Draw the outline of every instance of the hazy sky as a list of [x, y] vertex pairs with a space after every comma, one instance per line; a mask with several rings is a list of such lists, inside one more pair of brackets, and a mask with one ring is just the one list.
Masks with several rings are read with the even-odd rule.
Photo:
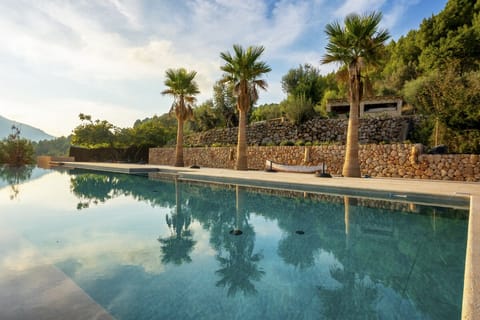
[[11, 119], [38, 127], [53, 135], [67, 135], [79, 124], [78, 113], [92, 114], [93, 119], [106, 120], [120, 127], [131, 127], [135, 120], [168, 112], [173, 99], [162, 94], [165, 69], [182, 67], [196, 71], [201, 93], [198, 97], [198, 104], [212, 97], [212, 85], [222, 76], [219, 52], [232, 51], [233, 44], [266, 46], [263, 58], [273, 69], [265, 78], [269, 85], [268, 92], [261, 92], [259, 103], [281, 102], [285, 97], [279, 80], [290, 70], [306, 62], [318, 67], [325, 73], [335, 70], [338, 66], [319, 64], [327, 41], [324, 31], [325, 24], [337, 20], [342, 21], [346, 15], [353, 12], [360, 13], [376, 10], [383, 12], [382, 28], [389, 30], [394, 40], [412, 29], [417, 29], [423, 19], [441, 11], [448, 0], [264, 0], [76, 0], [40, 1], [34, 0], [1, 0], [0, 8], [0, 115]]

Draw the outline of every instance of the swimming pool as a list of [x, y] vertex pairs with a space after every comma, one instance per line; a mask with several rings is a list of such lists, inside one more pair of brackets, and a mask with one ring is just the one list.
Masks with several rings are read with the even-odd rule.
[[[309, 192], [240, 186], [233, 184], [209, 184], [171, 179], [149, 179], [143, 176], [76, 170], [58, 171], [35, 168], [30, 171], [13, 173], [3, 169], [0, 181], [0, 226], [25, 245], [3, 241], [1, 247], [0, 284], [8, 283], [9, 276], [33, 277], [31, 271], [41, 266], [52, 266], [59, 270], [98, 305], [117, 319], [437, 319], [460, 319], [468, 219], [468, 209], [382, 200]], [[2, 285], [0, 289], [6, 295], [7, 287]]]

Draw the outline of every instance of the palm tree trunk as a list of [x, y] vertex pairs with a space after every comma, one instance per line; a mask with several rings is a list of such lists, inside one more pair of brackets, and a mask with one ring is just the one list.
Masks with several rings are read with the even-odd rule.
[[175, 165], [177, 167], [184, 167], [183, 152], [183, 127], [184, 121], [181, 119], [177, 117], [177, 124], [178, 122], [177, 131], [176, 156]]
[[359, 161], [359, 143], [358, 139], [359, 135], [359, 112], [361, 96], [361, 83], [359, 71], [355, 71], [350, 77], [350, 109], [347, 134], [347, 139], [345, 155], [345, 160], [342, 172], [343, 177], [361, 177]]
[[181, 236], [183, 226], [178, 226], [178, 221], [182, 214], [181, 211], [182, 210], [181, 205], [181, 194], [179, 188], [180, 188], [177, 177], [176, 179], [175, 177], [175, 199], [176, 201], [175, 216], [172, 216], [173, 226], [177, 238], [180, 238]]
[[345, 196], [344, 199], [344, 211], [345, 231], [345, 238], [346, 248], [349, 249], [350, 247], [350, 206], [351, 200], [350, 198]]
[[236, 170], [248, 170], [247, 154], [247, 150], [246, 127], [246, 120], [247, 112], [239, 108], [239, 119], [238, 134], [237, 149]]

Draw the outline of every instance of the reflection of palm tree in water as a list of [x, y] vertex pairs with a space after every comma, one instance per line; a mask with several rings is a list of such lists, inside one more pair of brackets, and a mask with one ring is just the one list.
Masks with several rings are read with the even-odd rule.
[[375, 310], [373, 310], [373, 304], [377, 297], [377, 290], [374, 283], [367, 277], [363, 277], [355, 272], [350, 250], [351, 248], [350, 222], [355, 212], [354, 208], [355, 200], [348, 197], [344, 197], [345, 218], [345, 248], [343, 254], [337, 255], [344, 258], [343, 267], [335, 264], [330, 267], [330, 274], [339, 284], [333, 288], [327, 288], [323, 286], [318, 286], [318, 293], [323, 303], [323, 315], [329, 319], [369, 319], [376, 318]]
[[337, 265], [331, 266], [330, 271], [331, 276], [339, 283], [338, 287], [332, 288], [326, 288], [322, 286], [318, 286], [318, 293], [323, 303], [323, 316], [329, 319], [376, 319], [377, 317], [372, 305], [377, 298], [377, 290], [374, 284], [367, 278], [362, 278], [352, 270], [350, 266], [346, 263], [343, 268]]
[[192, 232], [188, 229], [191, 222], [191, 215], [189, 211], [188, 204], [184, 207], [182, 205], [181, 193], [179, 184], [177, 180], [175, 180], [176, 202], [175, 212], [170, 216], [166, 214], [166, 222], [171, 232], [171, 236], [164, 238], [160, 238], [157, 240], [161, 243], [162, 259], [162, 263], [172, 263], [179, 265], [185, 262], [190, 263], [192, 260], [190, 255], [196, 243], [193, 239]]
[[9, 184], [12, 191], [10, 198], [12, 200], [16, 198], [20, 192], [19, 188], [19, 184], [29, 179], [30, 179], [32, 173], [33, 167], [29, 166], [21, 166], [17, 167], [9, 166], [0, 166], [0, 178], [5, 181]]
[[309, 206], [295, 206], [288, 216], [280, 222], [280, 226], [287, 231], [287, 235], [279, 241], [278, 249], [278, 253], [286, 263], [290, 264], [298, 268], [303, 269], [314, 266], [315, 264], [315, 253], [320, 250], [322, 241], [317, 229], [318, 225], [313, 223], [318, 215], [318, 211], [310, 210]]
[[215, 272], [221, 279], [215, 284], [219, 287], [228, 287], [228, 296], [234, 296], [237, 292], [241, 291], [246, 295], [251, 295], [257, 292], [252, 281], [259, 281], [265, 273], [257, 264], [264, 257], [259, 253], [253, 253], [255, 242], [255, 233], [252, 227], [248, 223], [246, 212], [244, 208], [245, 200], [245, 192], [242, 187], [238, 186], [236, 188], [237, 201], [235, 230], [241, 230], [242, 234], [235, 235], [232, 233], [224, 234], [222, 244], [216, 257], [220, 264], [221, 268]]

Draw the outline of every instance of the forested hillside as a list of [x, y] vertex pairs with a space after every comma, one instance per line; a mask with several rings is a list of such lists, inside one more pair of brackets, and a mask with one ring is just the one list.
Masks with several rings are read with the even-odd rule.
[[427, 117], [420, 130], [416, 131], [416, 138], [427, 145], [446, 144], [453, 152], [480, 152], [480, 5], [480, 1], [462, 0], [450, 0], [442, 12], [423, 21], [419, 29], [410, 31], [407, 35], [392, 43], [387, 48], [387, 57], [384, 69], [375, 83], [379, 94], [402, 94], [406, 101], [414, 107], [414, 111]]

